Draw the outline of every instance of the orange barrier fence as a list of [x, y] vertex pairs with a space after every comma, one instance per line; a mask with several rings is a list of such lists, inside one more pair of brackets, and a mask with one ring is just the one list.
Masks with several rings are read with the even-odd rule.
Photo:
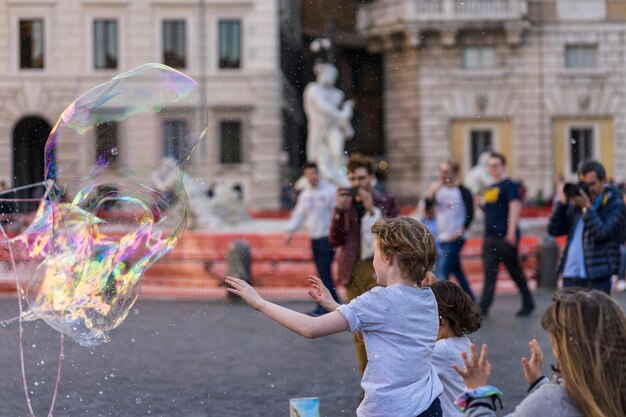
[[[216, 233], [193, 231], [186, 231], [176, 247], [148, 270], [142, 282], [142, 296], [155, 297], [188, 298], [210, 298], [225, 296], [224, 282], [227, 272], [227, 257], [230, 243], [238, 240], [245, 241], [250, 247], [253, 283], [265, 296], [283, 298], [296, 298], [307, 297], [304, 288], [308, 286], [307, 277], [311, 274], [317, 274], [312, 258], [310, 241], [304, 233], [296, 234], [290, 244], [286, 244], [284, 233], [261, 234], [233, 233]], [[464, 269], [473, 288], [480, 289], [483, 277], [482, 250], [482, 239], [468, 239], [461, 254]], [[527, 278], [532, 283], [536, 277], [538, 236], [524, 236], [520, 242], [519, 251], [520, 259]], [[508, 291], [514, 288], [507, 272], [501, 266], [497, 291]], [[15, 286], [12, 275], [7, 273], [5, 277], [0, 276], [0, 292], [15, 292]], [[561, 248], [564, 242], [559, 240]]]
[[[312, 259], [310, 241], [304, 233], [296, 234], [290, 245], [285, 244], [285, 234], [220, 234], [196, 232], [188, 232], [174, 249], [148, 271], [144, 280], [144, 293], [162, 296], [165, 288], [170, 287], [174, 294], [176, 289], [182, 289], [193, 296], [193, 288], [215, 291], [223, 287], [223, 282], [227, 272], [227, 256], [229, 244], [237, 240], [245, 241], [249, 245], [252, 259], [252, 275], [254, 285], [262, 291], [271, 292], [270, 289], [285, 293], [297, 290], [306, 297], [307, 278], [309, 274], [317, 274]], [[464, 268], [471, 285], [478, 290], [482, 286], [483, 275], [482, 252], [482, 239], [468, 239], [461, 254]], [[522, 266], [528, 279], [532, 282], [536, 279], [538, 236], [524, 236], [520, 242], [519, 253]], [[502, 266], [499, 275], [498, 291], [507, 291], [513, 288], [513, 283]], [[559, 240], [561, 248], [565, 241]]]

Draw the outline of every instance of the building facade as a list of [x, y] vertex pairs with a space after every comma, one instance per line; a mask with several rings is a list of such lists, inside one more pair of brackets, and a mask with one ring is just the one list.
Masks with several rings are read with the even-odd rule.
[[[0, 150], [0, 177], [11, 187], [43, 180], [43, 148], [51, 128], [65, 108], [82, 93], [120, 73], [149, 62], [163, 63], [180, 70], [196, 80], [204, 92], [208, 106], [209, 133], [186, 168], [189, 174], [204, 181], [207, 186], [216, 181], [238, 182], [242, 187], [246, 204], [253, 209], [276, 209], [279, 204], [280, 182], [286, 162], [284, 147], [285, 137], [294, 134], [285, 124], [301, 131], [302, 120], [297, 117], [299, 98], [291, 78], [282, 73], [284, 61], [297, 59], [301, 46], [299, 5], [289, 1], [238, 0], [0, 0]], [[167, 152], [159, 135], [167, 129], [165, 125], [140, 152], [160, 158]]]
[[426, 0], [373, 0], [364, 3], [359, 11], [357, 27], [367, 39], [369, 49], [383, 54], [385, 86], [384, 99], [386, 157], [389, 162], [388, 189], [406, 201], [422, 193], [426, 185], [436, 177], [438, 162], [449, 157], [459, 162], [464, 174], [475, 164], [481, 152], [492, 149], [504, 153], [509, 159], [508, 170], [511, 178], [524, 180], [531, 197], [541, 192], [545, 197], [552, 192], [554, 178], [559, 174], [570, 180], [576, 179], [576, 164], [587, 158], [596, 158], [604, 163], [611, 177], [619, 181], [626, 179], [626, 64], [626, 0]]

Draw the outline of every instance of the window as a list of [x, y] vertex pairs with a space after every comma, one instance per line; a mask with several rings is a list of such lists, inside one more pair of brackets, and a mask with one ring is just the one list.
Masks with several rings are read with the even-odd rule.
[[490, 69], [495, 68], [496, 63], [495, 60], [495, 49], [492, 47], [465, 47], [463, 50], [463, 69], [470, 70]]
[[93, 42], [94, 50], [94, 69], [116, 69], [118, 66], [118, 35], [117, 20], [95, 20], [93, 28], [94, 30]]
[[219, 68], [240, 68], [241, 64], [241, 26], [239, 20], [224, 20], [219, 22]]
[[117, 160], [119, 152], [118, 145], [118, 123], [114, 121], [109, 121], [97, 125], [96, 130], [95, 157], [96, 161], [99, 165], [109, 165], [113, 166], [117, 165]]
[[382, 63], [379, 56], [370, 55], [358, 56], [353, 57], [356, 65], [351, 66], [352, 85], [355, 91], [367, 93], [380, 93], [382, 90], [382, 79], [381, 75], [382, 71]]
[[187, 121], [178, 119], [176, 120], [165, 120], [163, 126], [164, 151], [163, 156], [166, 157], [171, 157], [177, 160], [181, 160], [186, 147], [187, 129]]
[[221, 164], [237, 164], [242, 162], [241, 149], [241, 121], [235, 120], [230, 121], [221, 121], [220, 126], [221, 160]]
[[20, 69], [44, 69], [44, 24], [42, 19], [35, 19], [33, 20], [20, 20], [19, 25], [20, 59]]
[[471, 162], [470, 166], [474, 166], [477, 165], [481, 154], [485, 152], [489, 152], [493, 150], [493, 146], [492, 131], [488, 130], [472, 130], [470, 134]]
[[597, 46], [593, 45], [567, 45], [565, 51], [565, 67], [569, 69], [574, 69], [595, 68], [597, 65]]
[[181, 20], [165, 20], [163, 23], [163, 62], [164, 64], [174, 68], [186, 68], [186, 32], [185, 22]]
[[569, 149], [570, 155], [570, 173], [575, 173], [578, 171], [578, 167], [581, 162], [594, 157], [593, 152], [593, 132], [592, 128], [571, 128], [570, 133]]

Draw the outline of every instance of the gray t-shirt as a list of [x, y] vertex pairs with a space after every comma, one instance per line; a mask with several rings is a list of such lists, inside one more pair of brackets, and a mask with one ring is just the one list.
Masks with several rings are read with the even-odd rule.
[[440, 398], [443, 413], [443, 417], [461, 417], [465, 414], [458, 409], [454, 403], [455, 399], [466, 389], [463, 379], [452, 367], [453, 364], [462, 365], [461, 352], [470, 352], [471, 341], [466, 336], [437, 340], [433, 358], [433, 365], [443, 386], [443, 392]]
[[366, 395], [357, 410], [357, 417], [414, 417], [425, 411], [442, 392], [443, 388], [431, 364], [439, 327], [437, 303], [431, 288], [419, 289], [400, 284], [396, 284], [388, 287], [377, 287], [352, 300], [349, 304], [340, 306], [338, 310], [347, 320], [351, 332], [362, 330], [368, 358], [368, 363], [361, 384]]
[[[571, 402], [563, 385], [552, 382], [548, 382], [537, 385], [525, 399], [516, 407], [514, 411], [505, 417], [583, 417], [581, 413], [577, 410]], [[465, 414], [466, 417], [496, 417], [496, 412], [486, 407], [474, 406], [474, 402], [472, 402], [472, 407], [467, 410]], [[482, 402], [491, 404], [491, 400], [487, 399], [475, 400], [478, 403]]]

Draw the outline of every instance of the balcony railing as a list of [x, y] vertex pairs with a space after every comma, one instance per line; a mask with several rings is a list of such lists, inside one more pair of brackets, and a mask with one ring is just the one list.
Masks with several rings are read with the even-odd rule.
[[401, 23], [421, 22], [490, 21], [499, 21], [518, 20], [524, 18], [527, 12], [527, 0], [377, 0], [362, 6], [358, 16], [358, 28], [366, 31], [373, 28], [382, 28], [386, 26]]

